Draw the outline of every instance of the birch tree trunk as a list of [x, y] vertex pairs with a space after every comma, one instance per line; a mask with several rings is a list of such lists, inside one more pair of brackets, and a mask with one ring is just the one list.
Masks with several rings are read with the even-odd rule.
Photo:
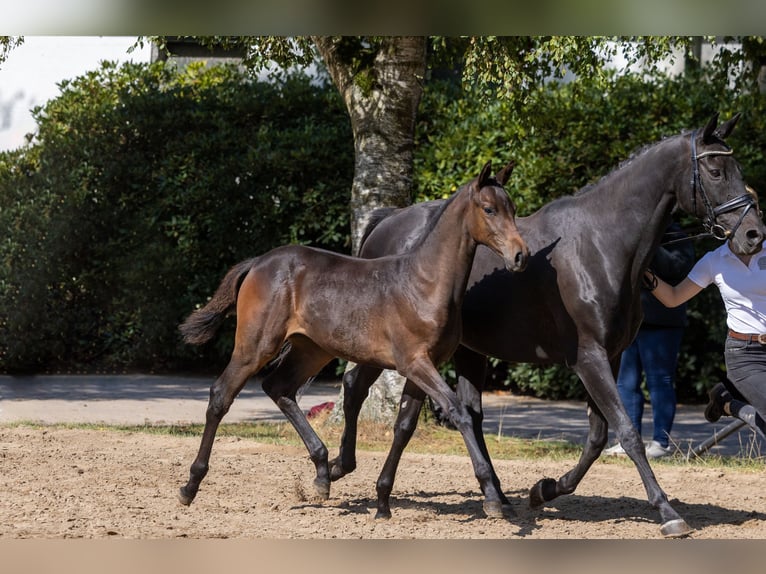
[[[348, 109], [354, 139], [355, 167], [351, 195], [351, 228], [353, 253], [358, 254], [362, 235], [372, 211], [380, 207], [403, 207], [411, 202], [413, 175], [413, 152], [416, 115], [422, 92], [422, 84], [426, 69], [427, 37], [388, 37], [371, 40], [361, 52], [349, 43], [360, 42], [359, 38], [337, 37], [311, 37]], [[363, 409], [361, 417], [382, 421], [394, 421], [405, 379], [393, 372], [385, 372], [372, 387]], [[333, 416], [341, 419], [342, 392]]]

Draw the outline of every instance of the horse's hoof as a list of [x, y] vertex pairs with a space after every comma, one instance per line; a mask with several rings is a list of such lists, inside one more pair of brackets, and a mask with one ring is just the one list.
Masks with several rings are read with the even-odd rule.
[[484, 512], [488, 518], [495, 519], [501, 519], [505, 517], [504, 506], [498, 501], [484, 501], [483, 506]]
[[502, 509], [504, 517], [509, 518], [516, 517], [516, 513], [512, 505], [508, 502], [509, 503], [503, 503], [502, 505]]
[[192, 502], [194, 500], [194, 496], [190, 496], [186, 494], [186, 491], [184, 487], [180, 487], [178, 495], [178, 499], [181, 504], [185, 506], [189, 506]]
[[546, 502], [556, 498], [556, 481], [551, 478], [544, 478], [537, 482], [529, 491], [529, 504], [530, 508], [537, 508], [541, 506]]
[[375, 515], [375, 520], [387, 520], [391, 519], [391, 513], [390, 509], [378, 509]]
[[319, 498], [323, 500], [327, 500], [330, 495], [330, 483], [319, 479], [315, 479], [313, 483], [315, 491]]
[[355, 470], [355, 465], [348, 469], [344, 468], [342, 464], [336, 459], [334, 459], [329, 462], [330, 474], [330, 480], [335, 481], [347, 475]]
[[675, 538], [684, 537], [690, 535], [693, 531], [684, 520], [679, 518], [677, 519], [671, 520], [663, 524], [660, 529], [662, 535], [667, 538]]

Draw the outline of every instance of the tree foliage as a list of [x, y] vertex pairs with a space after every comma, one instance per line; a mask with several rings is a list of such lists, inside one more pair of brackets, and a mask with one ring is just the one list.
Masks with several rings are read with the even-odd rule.
[[0, 65], [6, 60], [13, 49], [23, 44], [23, 37], [4, 36], [0, 36]]

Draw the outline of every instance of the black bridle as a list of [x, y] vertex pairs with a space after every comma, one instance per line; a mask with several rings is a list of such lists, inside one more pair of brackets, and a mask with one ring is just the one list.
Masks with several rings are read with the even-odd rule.
[[[740, 196], [713, 207], [705, 191], [699, 171], [699, 158], [715, 155], [733, 155], [733, 150], [727, 146], [725, 150], [713, 150], [696, 154], [696, 130], [691, 132], [692, 181], [691, 179], [693, 210], [696, 216], [696, 197], [698, 192], [705, 206], [706, 214], [703, 223], [706, 233], [701, 235], [709, 235], [723, 241], [735, 233], [748, 212], [754, 207], [759, 211], [755, 191], [746, 185], [746, 193]], [[721, 215], [741, 208], [744, 208], [740, 217], [732, 229], [728, 230], [717, 222], [717, 218]]]

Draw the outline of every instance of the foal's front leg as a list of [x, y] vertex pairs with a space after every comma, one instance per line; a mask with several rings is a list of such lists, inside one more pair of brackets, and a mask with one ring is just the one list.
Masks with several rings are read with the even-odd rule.
[[460, 403], [456, 394], [442, 378], [435, 367], [427, 357], [418, 357], [402, 371], [405, 376], [419, 387], [435, 401], [462, 435], [474, 468], [475, 475], [485, 496], [483, 507], [485, 512], [489, 516], [503, 516], [503, 496], [493, 481], [492, 466], [488, 456], [483, 453], [476, 438], [473, 422], [464, 405]]
[[[474, 386], [473, 381], [484, 381], [486, 359], [466, 349], [467, 353], [463, 355], [455, 354], [456, 367], [459, 373], [457, 395], [459, 402], [464, 406], [472, 421], [473, 435], [477, 442], [480, 452], [489, 465], [493, 484], [500, 497], [502, 509], [498, 512], [494, 504], [485, 504], [485, 511], [490, 518], [499, 518], [514, 515], [512, 507], [502, 490], [487, 449], [482, 427], [483, 415], [481, 404], [481, 387]], [[421, 389], [408, 380], [404, 388], [400, 404], [400, 409], [394, 427], [394, 440], [377, 483], [378, 505], [376, 518], [387, 518], [391, 516], [390, 503], [390, 494], [392, 490], [395, 476], [401, 457], [417, 426], [425, 395]], [[469, 355], [477, 359], [469, 362]], [[479, 483], [483, 493], [485, 487]]]

